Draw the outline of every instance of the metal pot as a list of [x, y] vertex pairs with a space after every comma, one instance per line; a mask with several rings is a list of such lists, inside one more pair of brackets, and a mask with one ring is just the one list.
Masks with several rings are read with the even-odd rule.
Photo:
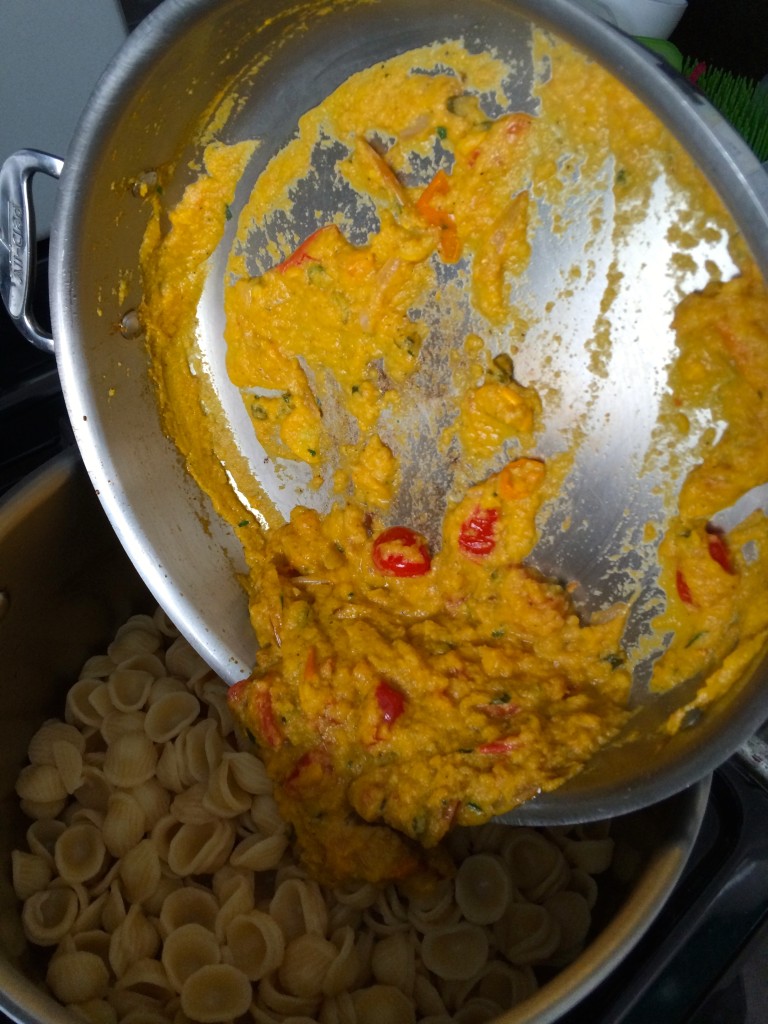
[[[0, 725], [0, 798], [4, 825], [0, 841], [0, 908], [4, 925], [0, 932], [0, 1010], [22, 1024], [66, 1024], [72, 1017], [44, 991], [44, 963], [20, 943], [19, 909], [10, 880], [10, 850], [22, 845], [26, 825], [13, 787], [20, 768], [25, 764], [28, 741], [45, 718], [62, 716], [64, 695], [87, 657], [104, 649], [118, 627], [131, 613], [150, 612], [155, 604], [116, 539], [98, 503], [79, 459], [71, 452], [55, 459], [12, 493], [0, 504], [0, 662], [3, 666], [3, 713]], [[499, 1020], [499, 1024], [545, 1024], [559, 1019], [616, 967], [652, 923], [680, 876], [696, 838], [706, 805], [709, 785], [709, 778], [659, 805], [615, 821], [612, 832], [619, 847], [628, 845], [637, 858], [637, 869], [629, 882], [601, 876], [600, 899], [593, 916], [600, 929], [580, 957], [524, 1004]]]
[[[134, 312], [141, 299], [137, 262], [148, 213], [134, 186], [149, 171], [167, 163], [181, 169], [173, 189], [179, 188], [205, 113], [229, 90], [241, 87], [257, 107], [243, 106], [224, 140], [261, 135], [273, 152], [289, 138], [298, 115], [355, 71], [391, 53], [449, 35], [494, 41], [508, 32], [526, 39], [532, 21], [579, 45], [632, 87], [684, 143], [721, 194], [761, 265], [768, 266], [768, 177], [744, 143], [706, 102], [648, 52], [567, 0], [482, 0], [470, 5], [457, 0], [382, 0], [288, 7], [278, 0], [168, 0], [131, 36], [101, 80], [81, 120], [66, 161], [22, 151], [7, 162], [0, 177], [0, 232], [9, 248], [0, 275], [10, 313], [34, 343], [55, 350], [65, 397], [82, 458], [112, 525], [148, 587], [205, 659], [229, 682], [248, 674], [254, 654], [245, 598], [235, 575], [243, 560], [236, 541], [186, 473], [181, 458], [162, 432]], [[671, 708], [649, 701], [636, 724], [640, 740], [600, 756], [579, 778], [517, 812], [516, 819], [548, 823], [584, 820], [636, 809], [675, 793], [708, 773], [738, 747], [768, 713], [768, 700], [759, 671], [736, 687], [692, 729], [662, 739], [656, 729]], [[51, 239], [50, 286], [54, 340], [41, 333], [29, 309], [29, 282], [32, 272], [30, 178], [40, 171], [62, 177]], [[251, 69], [264, 56], [270, 56], [252, 80]], [[621, 516], [626, 496], [616, 493]]]

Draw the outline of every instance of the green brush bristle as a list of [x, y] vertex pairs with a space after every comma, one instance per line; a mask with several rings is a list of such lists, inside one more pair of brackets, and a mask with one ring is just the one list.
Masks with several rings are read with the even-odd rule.
[[[707, 98], [742, 136], [761, 162], [768, 161], [768, 92], [751, 79], [716, 68], [706, 68], [696, 79], [696, 85]], [[685, 60], [682, 73], [687, 76], [699, 65], [698, 61]]]

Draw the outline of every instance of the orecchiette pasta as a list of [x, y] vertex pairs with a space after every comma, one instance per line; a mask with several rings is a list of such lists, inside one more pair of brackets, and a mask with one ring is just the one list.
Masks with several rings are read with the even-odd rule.
[[56, 998], [65, 1004], [80, 1003], [99, 998], [106, 994], [109, 986], [109, 972], [102, 958], [91, 952], [83, 950], [69, 953], [63, 953], [52, 958], [48, 968], [46, 980]]
[[181, 992], [186, 980], [200, 968], [208, 964], [216, 964], [221, 962], [221, 947], [214, 933], [200, 924], [188, 923], [181, 926], [167, 935], [163, 944], [161, 960], [168, 978], [177, 992]]
[[252, 998], [251, 984], [244, 974], [231, 965], [223, 964], [209, 964], [200, 968], [186, 980], [181, 992], [181, 1006], [188, 1018], [204, 1024], [229, 1021], [244, 1014], [249, 1008]]
[[108, 748], [104, 762], [104, 776], [108, 783], [117, 788], [131, 788], [149, 780], [155, 773], [157, 761], [157, 752], [153, 743], [143, 732], [131, 730], [116, 737]]
[[409, 934], [401, 930], [382, 937], [374, 945], [371, 958], [371, 968], [376, 981], [382, 984], [397, 985], [407, 994], [412, 993], [415, 982], [416, 968], [416, 947]]
[[143, 838], [147, 829], [147, 816], [141, 803], [132, 792], [118, 791], [109, 795], [102, 827], [102, 835], [106, 848], [112, 856], [118, 858], [129, 853]]
[[139, 904], [133, 904], [111, 931], [109, 954], [109, 961], [117, 979], [122, 977], [130, 965], [138, 960], [154, 956], [160, 947], [159, 935], [154, 924], [146, 915]]
[[59, 743], [65, 743], [71, 745], [82, 755], [85, 750], [85, 738], [82, 732], [73, 726], [53, 719], [44, 723], [31, 739], [28, 750], [28, 756], [31, 764], [55, 764], [56, 760], [54, 748]]
[[339, 953], [332, 942], [318, 933], [307, 933], [297, 937], [286, 945], [283, 957], [277, 973], [281, 986], [285, 992], [301, 997], [314, 997], [325, 993], [326, 974]]
[[489, 948], [487, 934], [483, 929], [468, 922], [465, 922], [439, 929], [432, 930], [425, 935], [421, 948], [423, 962], [428, 969], [440, 978], [463, 980], [475, 976], [486, 962]]
[[497, 960], [487, 964], [474, 988], [480, 997], [491, 1000], [500, 1010], [515, 1007], [536, 991], [537, 984], [534, 972], [530, 967], [514, 966]]
[[598, 885], [594, 877], [612, 862], [613, 842], [605, 827], [543, 830], [490, 826], [455, 831], [445, 846], [457, 863], [456, 874], [417, 896], [393, 884], [382, 889], [354, 882], [330, 892], [311, 879], [295, 859], [264, 766], [234, 733], [223, 686], [159, 609], [152, 615], [132, 616], [117, 633], [106, 654], [90, 657], [66, 698], [63, 720], [45, 720], [33, 737], [16, 787], [21, 806], [31, 819], [24, 849], [12, 853], [12, 877], [26, 941], [50, 949], [47, 986], [79, 1019], [97, 1024], [223, 1024], [247, 1019], [262, 1024], [482, 1024], [529, 997], [537, 988], [536, 965], [553, 970], [576, 956], [588, 940]]
[[26, 766], [20, 774], [16, 786], [16, 791], [22, 800], [35, 804], [51, 804], [64, 800], [68, 794], [57, 768], [54, 764], [39, 764]]
[[144, 728], [149, 738], [156, 743], [164, 743], [176, 737], [199, 716], [200, 706], [196, 697], [188, 691], [179, 690], [174, 692], [166, 692], [152, 703], [147, 712]]
[[151, 653], [157, 650], [161, 643], [160, 632], [152, 616], [144, 615], [134, 615], [118, 628], [114, 638], [107, 648], [107, 655], [117, 664], [128, 659], [134, 654]]
[[324, 934], [327, 926], [327, 908], [318, 884], [309, 880], [300, 878], [288, 878], [279, 884], [269, 906], [269, 911], [280, 927], [287, 942], [302, 934], [314, 932], [318, 934]]
[[70, 931], [78, 915], [78, 899], [73, 889], [64, 887], [46, 889], [35, 893], [25, 900], [22, 912], [22, 924], [26, 935], [33, 944], [43, 946], [53, 946], [60, 942]]
[[591, 912], [586, 898], [578, 892], [563, 890], [548, 897], [544, 902], [544, 907], [558, 923], [560, 932], [560, 941], [555, 956], [569, 962], [581, 950], [588, 934], [591, 921]]
[[569, 874], [568, 863], [558, 847], [543, 835], [533, 829], [522, 828], [511, 832], [504, 842], [503, 856], [509, 868], [510, 877], [514, 878], [519, 889], [527, 899], [538, 902], [550, 893], [564, 887], [567, 882]]
[[94, 825], [87, 823], [70, 825], [57, 839], [54, 851], [54, 860], [59, 876], [70, 883], [87, 882], [98, 874], [104, 861], [106, 849], [101, 833]]
[[136, 904], [142, 904], [152, 896], [160, 882], [162, 871], [160, 860], [156, 849], [150, 839], [144, 839], [125, 854], [121, 859], [119, 873], [120, 880], [124, 893], [130, 902]]
[[112, 704], [117, 710], [125, 712], [137, 711], [144, 707], [154, 678], [151, 672], [135, 668], [122, 667], [110, 674], [107, 684], [107, 689]]
[[522, 965], [546, 962], [557, 949], [560, 939], [560, 924], [543, 906], [530, 902], [513, 902], [508, 907], [503, 917], [495, 927], [496, 936], [499, 947], [512, 964]]
[[230, 862], [235, 866], [248, 868], [254, 871], [267, 871], [278, 866], [288, 845], [288, 840], [286, 834], [269, 835], [265, 837], [255, 834], [247, 837], [235, 846], [230, 856]]
[[19, 899], [24, 900], [46, 888], [52, 879], [52, 868], [48, 859], [40, 854], [15, 849], [12, 853], [12, 877], [14, 890]]
[[183, 885], [169, 893], [162, 902], [158, 914], [159, 924], [162, 935], [165, 939], [175, 930], [189, 923], [196, 923], [213, 932], [219, 907], [218, 901], [213, 893], [208, 889], [191, 885]]
[[511, 881], [510, 874], [501, 858], [485, 853], [478, 853], [467, 857], [459, 866], [455, 881], [455, 894], [456, 902], [463, 915], [467, 920], [480, 925], [490, 924], [499, 919], [503, 914], [511, 895]]
[[416, 1019], [413, 1003], [400, 989], [390, 985], [374, 985], [360, 990], [354, 995], [354, 1003], [358, 1019], [364, 1021], [368, 1024], [414, 1024]]
[[282, 963], [285, 951], [285, 943], [283, 934], [279, 926], [270, 915], [258, 910], [253, 910], [249, 913], [236, 915], [228, 922], [225, 932], [227, 957], [252, 981], [256, 981], [276, 970]]

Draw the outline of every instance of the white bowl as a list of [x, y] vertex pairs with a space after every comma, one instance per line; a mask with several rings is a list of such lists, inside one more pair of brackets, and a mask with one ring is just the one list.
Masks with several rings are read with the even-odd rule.
[[666, 40], [673, 32], [687, 8], [687, 0], [577, 0], [581, 5], [628, 34]]

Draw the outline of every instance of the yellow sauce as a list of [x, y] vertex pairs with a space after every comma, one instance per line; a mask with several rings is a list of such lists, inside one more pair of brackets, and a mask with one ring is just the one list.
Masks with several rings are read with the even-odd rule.
[[768, 481], [768, 447], [765, 442], [768, 419], [768, 293], [757, 270], [748, 264], [741, 275], [728, 283], [714, 283], [683, 301], [678, 308], [675, 323], [680, 354], [670, 373], [672, 392], [670, 418], [683, 415], [682, 431], [694, 412], [706, 409], [722, 427], [720, 437], [701, 447], [701, 461], [691, 470], [679, 494], [679, 514], [673, 519], [659, 549], [667, 607], [654, 625], [660, 633], [672, 632], [673, 640], [655, 668], [653, 683], [657, 690], [666, 690], [684, 680], [700, 676], [703, 683], [692, 703], [673, 715], [668, 728], [676, 731], [690, 707], [703, 708], [746, 672], [764, 649], [768, 630], [768, 521], [762, 513], [754, 513], [726, 536], [713, 529], [709, 520], [753, 487]]
[[[220, 240], [226, 208], [251, 150], [208, 148], [205, 172], [172, 213], [172, 230], [162, 235], [154, 221], [142, 254], [146, 285], [143, 311], [164, 423], [217, 508], [240, 533], [249, 567], [246, 586], [257, 647], [253, 677], [232, 689], [232, 708], [259, 746], [307, 867], [327, 882], [355, 876], [376, 882], [442, 868], [438, 842], [454, 824], [478, 824], [573, 776], [626, 723], [631, 676], [622, 647], [625, 608], [582, 623], [565, 588], [521, 565], [536, 541], [538, 509], [559, 488], [570, 453], [544, 462], [536, 444], [547, 410], [543, 390], [517, 382], [510, 350], [496, 353], [472, 330], [451, 353], [455, 415], [438, 444], [457, 453], [470, 486], [451, 494], [440, 540], [433, 550], [419, 534], [385, 533], [387, 510], [401, 487], [399, 459], [380, 429], [427, 358], [432, 340], [420, 307], [467, 300], [489, 330], [517, 335], [525, 317], [509, 301], [510, 280], [527, 267], [538, 200], [550, 201], [563, 217], [574, 165], [596, 174], [608, 150], [616, 160], [617, 224], [639, 216], [661, 162], [683, 191], [696, 197], [688, 223], [678, 226], [682, 252], [699, 231], [727, 223], [718, 201], [656, 119], [617, 82], [568, 48], [536, 40], [554, 67], [541, 91], [542, 116], [514, 113], [488, 117], [475, 93], [500, 91], [504, 67], [451, 42], [397, 57], [353, 77], [301, 120], [296, 138], [267, 164], [240, 219], [228, 270], [237, 280], [225, 290], [227, 368], [267, 456], [310, 466], [315, 488], [331, 474], [338, 502], [324, 514], [299, 506], [286, 524], [262, 505], [270, 530], [258, 529], [231, 484], [238, 457], [217, 429], [216, 398], [191, 374], [195, 309], [203, 285], [205, 256]], [[676, 314], [680, 356], [670, 373], [671, 404], [660, 416], [661, 432], [684, 431], [688, 416], [705, 407], [730, 426], [684, 484], [678, 515], [662, 525], [661, 578], [669, 600], [658, 627], [675, 635], [653, 678], [658, 690], [702, 672], [698, 706], [713, 699], [753, 662], [766, 643], [768, 538], [765, 516], [757, 515], [727, 539], [707, 528], [713, 512], [768, 475], [768, 458], [755, 438], [765, 437], [768, 334], [765, 287], [745, 258], [743, 277], [687, 298]], [[291, 208], [291, 186], [309, 172], [315, 148], [330, 137], [347, 147], [337, 173], [375, 211], [377, 226], [363, 243], [351, 243], [343, 216], [302, 236], [271, 241], [268, 265], [255, 274], [246, 261], [248, 236], [273, 211]], [[419, 180], [420, 160], [433, 159], [437, 144], [451, 159]], [[605, 372], [607, 351], [597, 330], [591, 359], [594, 373]], [[459, 265], [461, 286], [439, 286], [439, 269]]]
[[[625, 722], [629, 678], [619, 651], [623, 622], [621, 615], [590, 626], [581, 625], [565, 590], [519, 565], [535, 538], [534, 518], [540, 499], [545, 466], [522, 458], [471, 490], [446, 516], [441, 549], [423, 575], [403, 578], [375, 565], [376, 531], [370, 516], [356, 505], [336, 506], [325, 518], [308, 509], [296, 509], [289, 524], [267, 535], [268, 554], [259, 578], [250, 578], [252, 615], [260, 647], [253, 679], [232, 689], [232, 708], [254, 735], [277, 787], [279, 807], [295, 827], [302, 857], [318, 876], [333, 880], [353, 875], [377, 881], [410, 873], [422, 858], [406, 837], [432, 848], [453, 824], [478, 824], [572, 775]], [[378, 844], [373, 846], [366, 821], [393, 827], [376, 829]]]

